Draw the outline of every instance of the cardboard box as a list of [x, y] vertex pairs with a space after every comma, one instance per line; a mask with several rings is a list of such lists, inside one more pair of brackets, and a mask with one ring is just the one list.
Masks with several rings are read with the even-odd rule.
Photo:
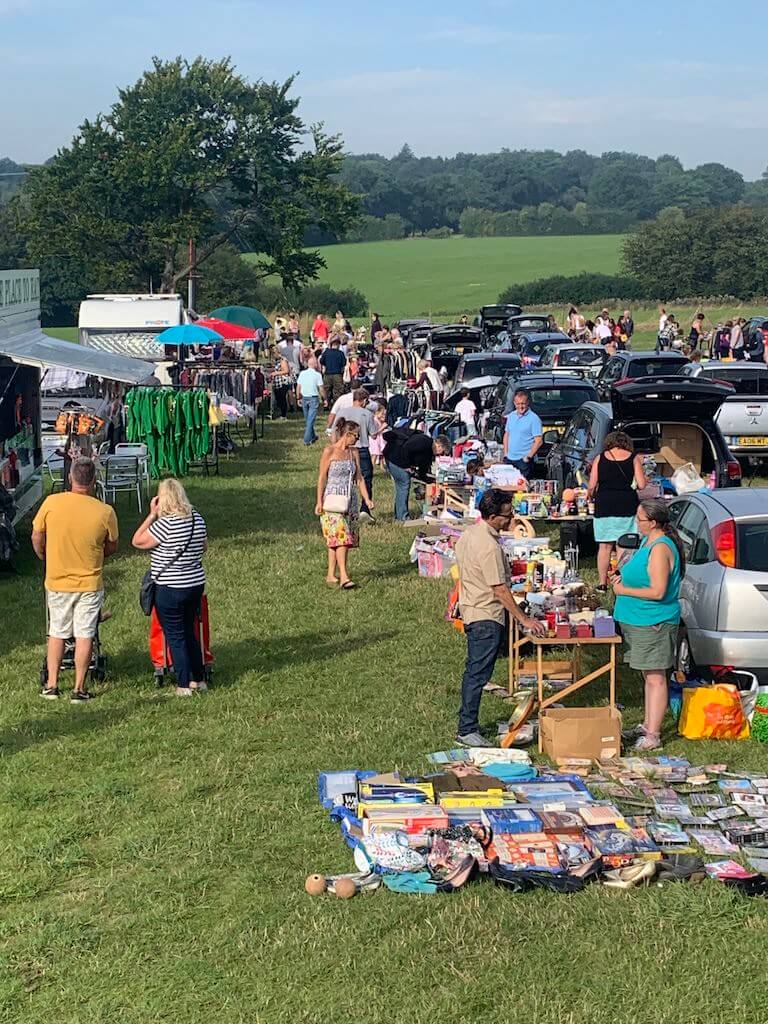
[[605, 707], [594, 708], [546, 708], [540, 714], [540, 727], [544, 753], [553, 759], [574, 757], [602, 760], [621, 756], [621, 715], [617, 710]]

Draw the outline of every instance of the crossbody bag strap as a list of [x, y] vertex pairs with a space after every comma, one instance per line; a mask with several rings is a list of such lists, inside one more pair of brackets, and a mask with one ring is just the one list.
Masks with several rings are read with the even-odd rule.
[[156, 584], [162, 575], [169, 569], [185, 554], [189, 547], [193, 538], [195, 527], [195, 513], [193, 509], [191, 517], [192, 520], [190, 533], [183, 547], [178, 549], [174, 555], [158, 573], [154, 580]]

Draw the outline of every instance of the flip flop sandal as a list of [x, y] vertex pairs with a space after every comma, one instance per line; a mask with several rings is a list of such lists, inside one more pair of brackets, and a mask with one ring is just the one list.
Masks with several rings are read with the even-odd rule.
[[344, 590], [352, 590], [357, 589], [358, 585], [354, 582], [350, 580], [340, 585], [340, 588]]
[[381, 884], [381, 876], [372, 871], [367, 873], [350, 873], [328, 876], [326, 875], [327, 891], [331, 893], [335, 893], [335, 884], [342, 879], [349, 879], [353, 881], [358, 892], [375, 891]]

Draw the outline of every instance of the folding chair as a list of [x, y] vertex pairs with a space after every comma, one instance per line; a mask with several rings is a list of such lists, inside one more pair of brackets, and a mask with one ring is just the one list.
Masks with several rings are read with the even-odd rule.
[[147, 445], [143, 443], [118, 443], [115, 447], [115, 455], [122, 457], [136, 457], [139, 461], [139, 467], [144, 484], [145, 498], [149, 500], [150, 479], [151, 473]]
[[63, 456], [54, 450], [49, 452], [44, 462], [44, 467], [49, 480], [51, 493], [53, 493], [59, 488], [63, 491], [65, 486], [64, 475], [64, 468], [65, 462]]
[[112, 455], [104, 463], [104, 477], [103, 482], [105, 498], [113, 504], [117, 493], [122, 492], [130, 493], [135, 492], [138, 506], [138, 512], [142, 513], [142, 473], [139, 467], [139, 460], [137, 456], [124, 456]]

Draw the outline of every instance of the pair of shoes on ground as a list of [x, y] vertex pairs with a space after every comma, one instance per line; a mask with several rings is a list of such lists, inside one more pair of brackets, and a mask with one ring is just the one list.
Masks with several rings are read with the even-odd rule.
[[[87, 702], [93, 698], [92, 694], [85, 690], [74, 690], [70, 697], [70, 703], [83, 703]], [[40, 695], [43, 699], [50, 700], [57, 700], [61, 695], [60, 690], [56, 687], [41, 687]]]
[[632, 744], [632, 750], [638, 752], [649, 752], [660, 749], [662, 745], [659, 734], [652, 734], [647, 732], [643, 724], [622, 731], [622, 741], [626, 744]]
[[352, 580], [347, 580], [344, 584], [339, 584], [339, 581], [326, 579], [325, 582], [329, 588], [338, 588], [346, 591], [357, 589], [358, 585]]
[[198, 693], [203, 693], [208, 691], [208, 685], [204, 682], [200, 682], [194, 687], [176, 687], [176, 696], [184, 697], [193, 696]]
[[456, 735], [456, 742], [461, 745], [466, 747], [483, 748], [491, 748], [496, 745], [488, 741], [477, 731]]

